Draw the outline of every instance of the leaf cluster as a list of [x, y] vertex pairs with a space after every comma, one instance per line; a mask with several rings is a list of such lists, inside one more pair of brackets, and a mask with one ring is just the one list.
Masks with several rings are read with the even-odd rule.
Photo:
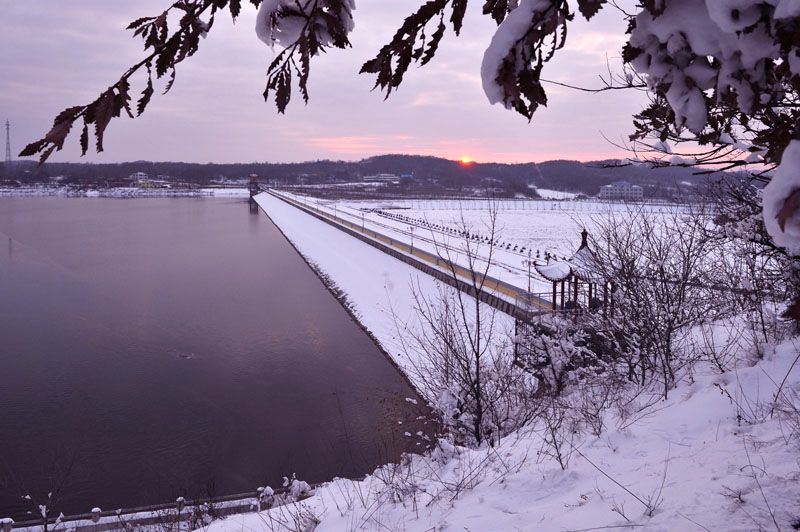
[[[743, 109], [733, 88], [720, 86], [703, 92], [703, 98], [708, 112], [706, 128], [698, 135], [689, 134], [677, 121], [675, 113], [665, 97], [671, 85], [665, 80], [651, 87], [653, 95], [647, 108], [634, 116], [635, 132], [628, 138], [633, 142], [655, 137], [662, 141], [670, 140], [675, 143], [689, 142], [712, 147], [698, 158], [698, 164], [723, 165], [723, 170], [760, 163], [773, 167], [780, 163], [781, 154], [792, 139], [800, 139], [800, 76], [791, 72], [789, 55], [800, 45], [800, 23], [795, 19], [775, 20], [772, 14], [773, 6], [764, 6], [759, 18], [740, 32], [743, 36], [758, 30], [769, 36], [779, 48], [776, 59], [764, 59], [757, 67], [758, 74], [763, 71], [764, 78], [762, 83], [748, 82], [747, 87], [752, 93], [753, 106], [749, 109]], [[722, 138], [745, 140], [753, 145], [750, 151], [761, 153], [764, 159], [746, 161], [736, 158], [737, 153]], [[664, 0], [641, 1], [641, 7], [649, 12], [656, 20], [665, 10]], [[683, 59], [690, 64], [707, 60], [710, 68], [720, 72], [724, 67], [720, 59], [700, 57], [693, 52]], [[623, 48], [623, 62], [630, 63], [645, 51], [628, 44]], [[631, 34], [636, 28], [635, 18], [631, 18], [627, 33]]]
[[417, 62], [422, 66], [428, 63], [433, 58], [446, 31], [445, 16], [449, 7], [450, 13], [449, 20], [456, 35], [460, 34], [468, 0], [427, 0], [417, 11], [406, 18], [389, 43], [383, 46], [376, 56], [363, 64], [359, 73], [376, 74], [375, 88], [379, 87], [386, 92], [386, 98], [402, 83], [404, 76], [412, 62]]
[[[528, 30], [514, 44], [495, 74], [495, 81], [504, 89], [506, 105], [529, 119], [540, 105], [546, 105], [547, 101], [541, 78], [542, 65], [551, 59], [556, 51], [564, 46], [567, 33], [567, 23], [574, 19], [568, 0], [549, 0], [549, 6], [534, 11]], [[412, 62], [424, 66], [433, 58], [446, 31], [445, 18], [449, 11], [449, 21], [456, 36], [460, 35], [468, 0], [427, 0], [417, 11], [406, 18], [389, 43], [383, 46], [376, 56], [363, 64], [361, 72], [376, 75], [375, 87], [385, 91], [387, 98], [402, 82], [405, 75]], [[485, 0], [482, 11], [500, 25], [518, 5], [517, 0]], [[578, 9], [587, 20], [594, 16], [603, 6], [607, 0], [577, 0]]]
[[[227, 9], [235, 20], [241, 10], [241, 0], [177, 0], [161, 13], [155, 16], [142, 17], [130, 23], [127, 29], [132, 30], [134, 37], [142, 39], [147, 56], [124, 72], [120, 79], [99, 94], [95, 100], [85, 105], [68, 108], [57, 115], [49, 132], [41, 139], [27, 145], [20, 153], [21, 157], [39, 154], [40, 164], [45, 162], [53, 152], [62, 149], [66, 138], [76, 122], [82, 121], [82, 131], [80, 137], [81, 153], [85, 156], [89, 147], [90, 125], [96, 139], [95, 150], [102, 153], [105, 132], [112, 118], [121, 116], [123, 111], [131, 118], [143, 114], [154, 93], [153, 75], [158, 79], [169, 75], [164, 94], [171, 89], [175, 80], [177, 65], [198, 51], [200, 40], [213, 26], [215, 16], [219, 11]], [[131, 107], [131, 79], [138, 71], [146, 71], [146, 82], [137, 102], [135, 114]], [[257, 7], [262, 0], [248, 0]], [[177, 19], [176, 28], [170, 28], [170, 22]]]

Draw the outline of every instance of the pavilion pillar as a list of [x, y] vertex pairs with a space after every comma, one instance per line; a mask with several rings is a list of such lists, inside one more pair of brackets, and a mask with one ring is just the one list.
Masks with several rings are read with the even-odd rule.
[[554, 312], [557, 308], [557, 281], [553, 281], [553, 285], [552, 304], [552, 309]]
[[574, 276], [573, 283], [574, 281], [574, 288], [573, 286], [574, 294], [574, 301], [576, 313], [577, 313], [578, 309], [578, 280], [577, 276]]

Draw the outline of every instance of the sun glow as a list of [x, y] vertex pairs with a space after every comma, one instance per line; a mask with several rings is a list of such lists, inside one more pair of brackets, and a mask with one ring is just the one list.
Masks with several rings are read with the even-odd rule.
[[461, 164], [464, 165], [469, 165], [473, 163], [473, 159], [467, 156], [463, 156], [460, 160]]

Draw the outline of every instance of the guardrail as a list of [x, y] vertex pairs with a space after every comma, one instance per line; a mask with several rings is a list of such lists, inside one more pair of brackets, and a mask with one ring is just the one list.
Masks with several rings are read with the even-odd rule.
[[196, 529], [207, 524], [206, 518], [217, 519], [225, 516], [271, 508], [310, 497], [319, 485], [310, 485], [311, 491], [300, 494], [296, 497], [288, 498], [289, 488], [283, 487], [274, 489], [269, 497], [265, 497], [266, 493], [260, 488], [256, 492], [187, 501], [181, 498], [171, 503], [108, 511], [100, 511], [57, 518], [49, 516], [46, 529], [42, 518], [22, 522], [2, 523], [0, 530], [5, 532], [7, 525], [10, 531], [44, 532], [45, 530], [75, 532], [99, 532], [141, 530], [148, 530], [153, 527], [174, 532]]

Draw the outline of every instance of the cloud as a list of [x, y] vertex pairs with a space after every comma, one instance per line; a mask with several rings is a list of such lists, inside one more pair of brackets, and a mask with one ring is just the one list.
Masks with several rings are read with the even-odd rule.
[[573, 36], [572, 35], [565, 50], [579, 54], [590, 56], [594, 62], [604, 62], [606, 57], [611, 58], [614, 54], [618, 56], [627, 39], [625, 35], [620, 33], [600, 32], [584, 32]]
[[[310, 84], [311, 101], [306, 105], [296, 97], [284, 116], [276, 114], [273, 102], [262, 101], [266, 68], [275, 55], [256, 38], [253, 28], [256, 10], [247, 4], [235, 26], [228, 17], [219, 17], [209, 38], [201, 41], [201, 50], [178, 69], [177, 82], [168, 96], [156, 96], [144, 116], [135, 120], [117, 120], [110, 126], [105, 152], [80, 159], [76, 134], [67, 139], [65, 149], [52, 160], [117, 161], [147, 159], [231, 162], [257, 160], [280, 162], [310, 160], [338, 155], [351, 160], [383, 153], [413, 153], [457, 159], [465, 155], [481, 161], [543, 160], [544, 156], [595, 157], [613, 149], [597, 132], [613, 137], [629, 133], [631, 114], [639, 111], [646, 97], [640, 94], [588, 95], [552, 86], [547, 87], [550, 102], [530, 122], [500, 107], [488, 105], [478, 77], [481, 56], [497, 26], [477, 8], [469, 11], [460, 38], [448, 31], [434, 60], [423, 68], [410, 67], [403, 85], [385, 101], [380, 91], [371, 92], [375, 78], [358, 74], [361, 65], [389, 41], [400, 23], [422, 0], [403, 2], [360, 2], [352, 49], [332, 51], [313, 60]], [[131, 64], [142, 57], [142, 44], [123, 29], [129, 20], [163, 11], [164, 0], [113, 2], [106, 0], [76, 0], [72, 2], [1, 2], [0, 32], [5, 40], [0, 52], [0, 108], [15, 126], [14, 148], [43, 136], [60, 110], [91, 101]], [[597, 85], [597, 74], [606, 74], [605, 53], [613, 59], [624, 37], [624, 24], [612, 21], [616, 11], [608, 7], [587, 24], [578, 17], [570, 27], [567, 49], [560, 50], [543, 74], [548, 78], [580, 85]], [[143, 86], [143, 77], [133, 78], [132, 97], [137, 98]]]
[[342, 136], [338, 137], [321, 137], [308, 139], [312, 145], [331, 153], [342, 154], [352, 154], [375, 153], [380, 152], [382, 145], [375, 142], [375, 137]]

